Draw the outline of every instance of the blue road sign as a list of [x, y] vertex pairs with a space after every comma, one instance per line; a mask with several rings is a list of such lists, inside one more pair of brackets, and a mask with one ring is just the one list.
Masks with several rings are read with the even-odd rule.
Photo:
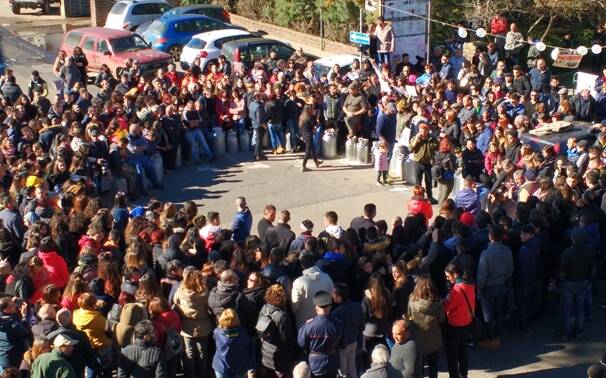
[[352, 43], [356, 43], [362, 45], [369, 45], [370, 43], [370, 39], [369, 34], [354, 31], [350, 31], [349, 35], [349, 39]]

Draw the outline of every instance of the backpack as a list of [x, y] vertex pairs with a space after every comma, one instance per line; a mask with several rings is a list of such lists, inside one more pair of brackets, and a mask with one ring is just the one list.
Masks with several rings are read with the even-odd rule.
[[171, 360], [182, 355], [184, 351], [184, 345], [183, 340], [179, 333], [171, 329], [167, 329], [166, 334], [165, 350], [166, 360]]
[[274, 337], [277, 330], [278, 316], [280, 312], [279, 310], [270, 313], [264, 312], [260, 314], [255, 328], [259, 336], [262, 340], [269, 341], [273, 340]]

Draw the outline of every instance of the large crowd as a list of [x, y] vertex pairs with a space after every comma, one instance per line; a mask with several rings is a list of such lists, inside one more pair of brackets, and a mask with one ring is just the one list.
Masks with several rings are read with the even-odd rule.
[[[0, 299], [0, 377], [112, 377], [171, 377], [175, 376], [231, 378], [257, 377], [437, 378], [440, 358], [445, 358], [450, 378], [469, 377], [469, 345], [494, 350], [500, 348], [504, 327], [526, 333], [543, 314], [552, 292], [559, 293], [559, 321], [552, 337], [584, 339], [584, 323], [590, 319], [606, 233], [606, 69], [602, 60], [594, 98], [587, 88], [574, 95], [558, 81], [539, 51], [531, 47], [526, 60], [521, 55], [523, 38], [514, 24], [499, 16], [491, 25], [498, 37], [467, 60], [455, 35], [445, 48], [436, 48], [428, 62], [419, 57], [413, 65], [406, 54], [394, 68], [390, 64], [394, 33], [383, 19], [376, 25], [368, 58], [354, 62], [346, 73], [338, 65], [322, 76], [299, 48], [289, 60], [278, 59], [275, 52], [249, 66], [222, 58], [205, 70], [196, 62], [182, 75], [172, 64], [147, 76], [136, 61], [126, 61], [118, 78], [105, 66], [95, 76], [96, 96], [87, 90], [87, 58], [78, 47], [71, 56], [61, 51], [53, 68], [57, 76], [48, 82], [35, 71], [24, 92], [9, 68], [0, 80], [2, 132], [0, 136], [0, 276], [5, 295]], [[395, 150], [410, 157], [405, 167], [416, 182], [404, 216], [386, 222], [371, 202], [351, 222], [339, 218], [338, 209], [327, 209], [322, 226], [308, 220], [290, 227], [291, 212], [266, 205], [262, 219], [254, 220], [244, 197], [237, 198], [232, 226], [223, 229], [226, 214], [201, 214], [193, 201], [179, 206], [150, 199], [146, 206], [128, 206], [152, 189], [161, 189], [163, 169], [176, 169], [181, 158], [193, 166], [213, 159], [211, 128], [217, 127], [251, 137], [256, 160], [266, 159], [262, 142], [267, 129], [273, 154], [304, 150], [303, 171], [309, 158], [320, 166], [321, 133], [333, 128], [341, 151], [350, 139], [376, 140], [375, 165], [380, 183], [391, 183], [386, 171]], [[522, 133], [562, 121], [591, 121], [593, 136], [569, 139], [565, 150], [521, 143]], [[604, 377], [604, 365], [591, 366], [590, 377]], [[54, 85], [58, 94], [50, 100], [48, 85]], [[595, 34], [606, 45], [604, 29]], [[461, 187], [455, 186], [455, 177], [463, 177]]]

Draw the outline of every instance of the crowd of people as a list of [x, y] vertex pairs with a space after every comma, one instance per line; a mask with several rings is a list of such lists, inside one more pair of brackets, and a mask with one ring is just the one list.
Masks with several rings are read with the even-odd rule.
[[[595, 82], [595, 99], [588, 89], [571, 96], [538, 53], [527, 67], [511, 50], [512, 36], [478, 49], [472, 60], [464, 60], [461, 49], [436, 49], [429, 62], [410, 63], [407, 54], [395, 68], [388, 64], [393, 45], [388, 24], [379, 19], [377, 56], [355, 62], [346, 73], [338, 65], [322, 76], [299, 48], [289, 60], [278, 59], [275, 52], [249, 66], [222, 58], [205, 69], [197, 61], [182, 75], [172, 64], [147, 76], [136, 61], [126, 61], [118, 78], [105, 66], [94, 76], [95, 96], [87, 88], [87, 57], [79, 48], [70, 56], [61, 51], [54, 67], [57, 96], [49, 100], [48, 84], [35, 70], [24, 94], [10, 68], [0, 80], [2, 129], [0, 171], [0, 272], [5, 295], [0, 300], [0, 373], [2, 377], [110, 377], [116, 370], [119, 377], [213, 376], [218, 378], [267, 377], [437, 377], [441, 353], [445, 357], [450, 378], [469, 377], [468, 344], [498, 350], [506, 320], [525, 333], [546, 307], [550, 291], [558, 287], [560, 318], [553, 337], [584, 339], [584, 323], [590, 320], [596, 273], [601, 267], [605, 230], [606, 67]], [[319, 167], [320, 135], [334, 128], [342, 151], [348, 139], [376, 139], [375, 162], [379, 183], [390, 183], [387, 171], [394, 149], [409, 155], [415, 183], [405, 217], [379, 221], [376, 205], [365, 204], [362, 215], [345, 223], [334, 209], [325, 213], [322, 227], [307, 220], [291, 228], [291, 212], [267, 204], [255, 230], [245, 197], [237, 198], [232, 226], [225, 229], [219, 212], [200, 214], [193, 201], [180, 206], [151, 199], [146, 206], [129, 206], [129, 202], [163, 187], [157, 167], [176, 169], [180, 154], [192, 166], [214, 158], [210, 132], [215, 126], [252, 137], [256, 160], [266, 159], [262, 141], [268, 129], [273, 154], [304, 150], [303, 171], [309, 158]], [[521, 143], [521, 133], [559, 121], [589, 121], [595, 136], [568, 140], [566, 150]], [[519, 33], [515, 25], [499, 20], [512, 33]], [[464, 178], [462, 187], [454, 191], [457, 174]]]

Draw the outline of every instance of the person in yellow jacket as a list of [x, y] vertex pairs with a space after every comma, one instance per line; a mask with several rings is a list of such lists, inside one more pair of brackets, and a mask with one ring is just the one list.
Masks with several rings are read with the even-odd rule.
[[73, 315], [73, 324], [77, 330], [84, 332], [98, 355], [104, 367], [111, 372], [113, 365], [113, 361], [111, 347], [111, 341], [105, 332], [106, 319], [98, 309], [96, 297], [91, 293], [86, 292], [80, 295], [78, 299], [78, 309], [74, 310]]

